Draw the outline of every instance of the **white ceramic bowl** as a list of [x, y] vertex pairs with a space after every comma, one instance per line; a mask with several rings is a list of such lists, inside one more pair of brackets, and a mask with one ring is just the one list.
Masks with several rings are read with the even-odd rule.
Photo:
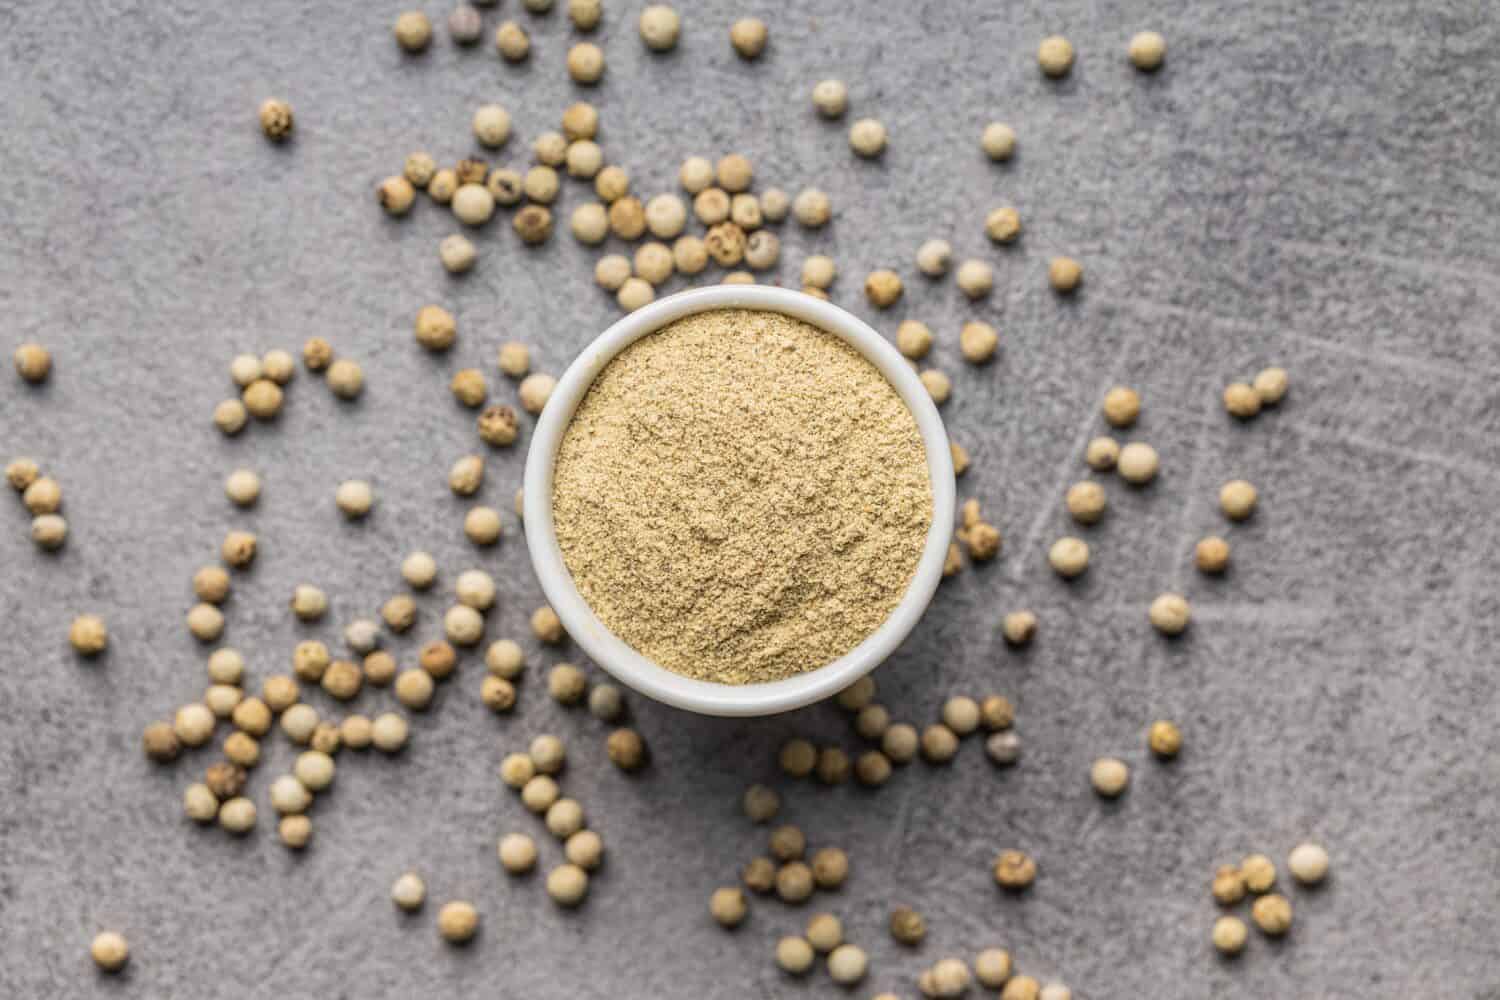
[[[799, 292], [759, 285], [721, 285], [673, 294], [618, 320], [582, 352], [559, 380], [535, 428], [527, 460], [524, 481], [524, 523], [532, 561], [547, 598], [571, 637], [594, 661], [627, 686], [658, 700], [694, 712], [722, 716], [756, 716], [790, 710], [829, 697], [873, 669], [896, 649], [925, 611], [940, 581], [953, 523], [955, 484], [949, 441], [938, 411], [908, 362], [868, 325], [842, 308]], [[555, 459], [568, 423], [599, 372], [613, 357], [635, 341], [686, 315], [727, 308], [773, 311], [797, 318], [842, 338], [875, 365], [896, 390], [914, 416], [925, 447], [933, 498], [932, 521], [923, 552], [905, 594], [887, 620], [853, 650], [823, 667], [783, 680], [745, 685], [722, 684], [685, 677], [657, 665], [608, 630], [580, 595], [567, 569], [553, 530], [552, 496]]]

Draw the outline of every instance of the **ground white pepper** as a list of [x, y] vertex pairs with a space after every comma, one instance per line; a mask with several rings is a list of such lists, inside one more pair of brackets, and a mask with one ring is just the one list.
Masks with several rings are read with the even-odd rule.
[[1121, 477], [1127, 482], [1133, 485], [1143, 485], [1155, 478], [1159, 468], [1159, 458], [1155, 449], [1148, 444], [1141, 442], [1129, 442], [1121, 449], [1117, 462], [1117, 469]]
[[[759, 393], [744, 381], [743, 370], [765, 345], [796, 345], [788, 374], [799, 379], [814, 374], [817, 383], [865, 381], [865, 371], [849, 371], [850, 352], [825, 334], [779, 314], [727, 311], [690, 317], [634, 344], [604, 369], [572, 420], [559, 455], [554, 498], [560, 544], [571, 571], [593, 608], [616, 633], [668, 668], [721, 679], [717, 667], [744, 681], [756, 676], [783, 676], [835, 658], [856, 628], [846, 612], [851, 593], [871, 586], [867, 566], [860, 566], [860, 581], [841, 591], [841, 611], [831, 627], [802, 632], [813, 647], [795, 654], [805, 666], [795, 667], [734, 621], [748, 594], [733, 580], [710, 587], [722, 596], [713, 615], [683, 613], [672, 602], [701, 600], [700, 584], [660, 588], [644, 604], [633, 581], [640, 576], [638, 547], [655, 548], [640, 532], [658, 518], [611, 515], [607, 548], [590, 524], [601, 510], [642, 503], [657, 509], [663, 469], [683, 467], [676, 447], [662, 451], [625, 445], [610, 411], [638, 412], [644, 401], [687, 424], [697, 441], [687, 454], [725, 454], [724, 442], [768, 435], [765, 417], [757, 411], [748, 430], [735, 424], [751, 416], [744, 406]], [[767, 550], [788, 557], [795, 547], [797, 564], [805, 570], [810, 553], [826, 547], [821, 541], [790, 542], [783, 516], [777, 514], [777, 539], [766, 541], [759, 509], [766, 497], [759, 491], [742, 505], [723, 504], [745, 528], [729, 544], [701, 554], [701, 570], [683, 562], [684, 552], [663, 552], [675, 566], [660, 578], [701, 577], [741, 550], [767, 573]], [[931, 502], [917, 440], [906, 438], [898, 506], [917, 521]], [[774, 433], [792, 438], [829, 430], [843, 419], [809, 400], [775, 416]], [[786, 636], [803, 631], [819, 613], [815, 603], [798, 609], [777, 627]], [[879, 405], [890, 419], [870, 422], [900, 426], [912, 418], [893, 394]], [[915, 554], [920, 538], [906, 537], [876, 548], [886, 564], [893, 548]], [[910, 568], [892, 569], [888, 597], [898, 597]], [[703, 367], [702, 379], [656, 378], [658, 366], [681, 375]], [[725, 496], [745, 493], [733, 475], [727, 475]], [[861, 609], [866, 621], [882, 620], [889, 609]], [[641, 490], [622, 488], [620, 475], [640, 480]], [[840, 516], [827, 530], [845, 532], [850, 517]], [[795, 478], [804, 474], [793, 461], [782, 472]], [[616, 579], [608, 595], [602, 573]], [[883, 448], [898, 443], [882, 431]], [[607, 487], [608, 498], [587, 499]]]
[[993, 867], [993, 874], [996, 881], [1002, 888], [1012, 891], [1022, 890], [1030, 886], [1034, 881], [1037, 871], [1036, 863], [1026, 854], [1018, 850], [1011, 849], [1002, 852], [997, 858]]
[[1164, 760], [1175, 758], [1180, 751], [1182, 744], [1182, 736], [1179, 728], [1173, 723], [1167, 720], [1159, 720], [1152, 723], [1148, 731], [1148, 747], [1155, 756]]
[[1277, 367], [1270, 367], [1263, 370], [1256, 375], [1252, 384], [1264, 406], [1276, 406], [1284, 397], [1288, 388], [1288, 374], [1284, 369]]
[[1049, 77], [1058, 78], [1068, 75], [1074, 60], [1074, 51], [1070, 42], [1065, 37], [1054, 35], [1043, 39], [1038, 48], [1038, 62], [1043, 73]]
[[988, 263], [977, 259], [967, 259], [960, 264], [956, 273], [956, 282], [960, 290], [970, 299], [978, 299], [989, 295], [993, 288], [993, 270]]
[[1055, 257], [1049, 262], [1048, 277], [1052, 288], [1060, 294], [1067, 294], [1073, 292], [1082, 281], [1082, 268], [1074, 259], [1066, 257]]
[[854, 122], [849, 133], [849, 143], [853, 152], [864, 158], [872, 158], [881, 155], [886, 147], [888, 136], [884, 125], [878, 119], [866, 118]]
[[1168, 636], [1177, 636], [1187, 629], [1191, 618], [1190, 606], [1185, 598], [1180, 595], [1172, 593], [1163, 593], [1153, 600], [1148, 613], [1149, 622], [1162, 634]]
[[847, 108], [848, 98], [847, 86], [841, 81], [836, 79], [825, 79], [815, 85], [812, 92], [812, 102], [819, 115], [825, 118], [837, 118], [842, 116]]
[[799, 192], [793, 201], [792, 214], [800, 224], [809, 228], [819, 228], [826, 224], [831, 217], [831, 202], [827, 193], [815, 188], [806, 188]]
[[1275, 893], [1270, 893], [1259, 898], [1252, 904], [1251, 915], [1253, 921], [1262, 932], [1270, 936], [1281, 936], [1289, 930], [1292, 922], [1292, 909], [1290, 903], [1285, 897]]
[[548, 894], [557, 904], [566, 907], [572, 907], [581, 903], [587, 894], [588, 888], [588, 873], [581, 867], [571, 863], [566, 863], [555, 868], [547, 875], [546, 886]]
[[1127, 52], [1129, 60], [1136, 69], [1146, 72], [1155, 71], [1164, 63], [1166, 43], [1162, 35], [1154, 31], [1142, 31], [1132, 36], [1128, 44]]

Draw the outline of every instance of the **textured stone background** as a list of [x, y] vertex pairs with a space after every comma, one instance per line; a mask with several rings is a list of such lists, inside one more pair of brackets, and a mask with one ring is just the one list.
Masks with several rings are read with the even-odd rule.
[[[105, 2], [4, 6], [0, 282], [5, 352], [33, 337], [54, 349], [56, 377], [40, 390], [0, 378], [0, 452], [35, 455], [63, 483], [73, 537], [57, 557], [33, 550], [21, 506], [9, 500], [0, 537], [0, 993], [12, 997], [789, 996], [836, 993], [824, 972], [792, 983], [771, 966], [773, 940], [829, 907], [873, 957], [861, 994], [912, 989], [919, 968], [941, 956], [1004, 943], [1026, 971], [1072, 983], [1077, 997], [1496, 997], [1500, 965], [1492, 921], [1500, 886], [1496, 524], [1500, 350], [1500, 27], [1483, 2], [872, 4], [691, 3], [678, 51], [650, 58], [634, 34], [638, 4], [606, 0], [607, 80], [586, 92], [565, 80], [566, 18], [501, 7], [533, 33], [533, 61], [509, 68], [486, 45], [402, 58], [388, 34], [399, 4], [279, 2], [219, 5]], [[907, 767], [879, 792], [781, 783], [788, 818], [853, 857], [849, 886], [797, 911], [761, 900], [737, 934], [710, 925], [705, 898], [763, 844], [736, 812], [741, 788], [774, 777], [774, 748], [792, 733], [857, 744], [833, 706], [755, 722], [716, 722], [632, 701], [656, 763], [633, 781], [604, 763], [602, 726], [547, 701], [538, 675], [558, 654], [534, 650], [519, 712], [496, 720], [477, 703], [478, 664], [445, 686], [402, 759], [345, 754], [305, 855], [284, 851], [269, 822], [240, 842], [183, 820], [178, 798], [212, 753], [157, 769], [137, 749], [141, 726], [202, 693], [204, 653], [183, 629], [190, 577], [232, 525], [259, 531], [263, 556], [236, 583], [226, 640], [247, 653], [254, 681], [283, 668], [299, 635], [325, 635], [397, 591], [400, 555], [422, 545], [439, 555], [444, 579], [480, 564], [505, 581], [490, 635], [521, 635], [538, 595], [518, 533], [483, 554], [465, 544], [445, 467], [477, 441], [446, 380], [516, 336], [554, 373], [617, 311], [589, 279], [594, 254], [565, 235], [529, 252], [498, 222], [481, 235], [479, 268], [460, 282], [440, 271], [434, 246], [455, 225], [429, 203], [402, 222], [382, 217], [370, 192], [414, 148], [461, 157], [476, 104], [499, 99], [515, 113], [509, 163], [578, 96], [602, 107], [604, 147], [647, 195], [668, 188], [684, 155], [745, 151], [768, 183], [824, 186], [838, 206], [834, 225], [815, 235], [785, 226], [784, 283], [811, 251], [838, 258], [836, 299], [890, 332], [905, 315], [931, 323], [957, 388], [945, 416], [975, 459], [960, 494], [979, 497], [1007, 535], [1003, 559], [946, 585], [911, 641], [876, 676], [895, 715], [925, 724], [948, 693], [1003, 691], [1018, 702], [1025, 760], [1001, 774], [972, 740], [949, 768]], [[494, 776], [501, 753], [548, 729], [568, 737], [575, 760], [565, 779], [609, 844], [608, 864], [581, 912], [558, 913], [536, 879], [507, 880], [494, 862], [495, 836], [513, 828], [538, 834], [549, 867], [558, 850]], [[1044, 566], [1105, 386], [1137, 385], [1164, 475], [1137, 493], [1112, 480], [1088, 578], [1068, 587]], [[1309, 835], [1329, 844], [1336, 874], [1321, 892], [1294, 891], [1295, 932], [1225, 964], [1209, 948], [1211, 869], [1257, 848], [1276, 857]], [[297, 346], [316, 333], [365, 364], [369, 391], [349, 406], [300, 373], [279, 421], [224, 440], [208, 423], [234, 352]], [[409, 866], [426, 874], [433, 903], [463, 895], [484, 910], [482, 936], [466, 951], [440, 945], [428, 913], [399, 917], [386, 899], [391, 879]], [[831, 74], [850, 82], [853, 115], [878, 114], [893, 136], [883, 162], [860, 163], [808, 105], [810, 85]], [[997, 265], [996, 294], [978, 307], [913, 273], [915, 246], [934, 234]], [[1189, 568], [1193, 540], [1223, 526], [1214, 494], [1233, 475], [1259, 483], [1264, 505], [1252, 524], [1230, 527], [1234, 572], [1210, 583]], [[1294, 389], [1282, 409], [1237, 427], [1219, 409], [1221, 385], [1271, 362], [1290, 368]], [[1146, 602], [1165, 587], [1186, 588], [1198, 615], [1191, 637], [1169, 645], [1146, 628]], [[461, 344], [441, 359], [413, 346], [410, 317], [432, 299], [458, 313]], [[1042, 874], [1025, 898], [999, 897], [987, 866], [1008, 845], [1032, 851]], [[108, 617], [114, 645], [100, 664], [79, 663], [64, 641], [70, 617], [88, 609]], [[100, 927], [122, 928], [135, 949], [128, 976], [101, 980], [85, 953]], [[973, 315], [1002, 329], [999, 360], [978, 371], [957, 358], [957, 327]], [[1105, 806], [1087, 788], [1088, 761], [1105, 752], [1136, 765], [1130, 794]], [[331, 504], [336, 483], [358, 475], [375, 481], [380, 506], [365, 524], [345, 524]], [[323, 628], [296, 628], [284, 600], [302, 579], [325, 586], [336, 610]], [[768, 56], [747, 66], [728, 50], [727, 24], [752, 12], [773, 25]], [[295, 102], [297, 140], [277, 149], [259, 136], [254, 108], [269, 93]], [[1126, 38], [1149, 25], [1170, 39], [1168, 69], [1148, 78], [1125, 65]], [[932, 930], [920, 952], [898, 951], [881, 926], [897, 901], [924, 909]], [[908, 276], [901, 306], [877, 317], [861, 300], [862, 274], [884, 264]], [[1067, 33], [1080, 58], [1066, 83], [1041, 80], [1032, 56], [1039, 37]], [[980, 231], [986, 208], [1016, 203], [1029, 227], [1019, 247], [996, 251]], [[1146, 760], [1142, 734], [1161, 715], [1182, 723], [1188, 748], [1171, 767]], [[1002, 611], [1036, 607], [1043, 632], [1026, 655], [1008, 653], [995, 632]], [[993, 117], [1018, 127], [1021, 154], [1007, 167], [983, 161], [975, 139]], [[1059, 251], [1085, 263], [1086, 289], [1064, 303], [1044, 286], [1045, 259]], [[239, 464], [260, 470], [266, 491], [254, 512], [232, 510], [219, 484]], [[494, 455], [484, 498], [508, 510], [525, 451]], [[279, 739], [252, 784], [256, 800], [292, 755]], [[401, 656], [434, 631], [444, 600], [433, 595]]]

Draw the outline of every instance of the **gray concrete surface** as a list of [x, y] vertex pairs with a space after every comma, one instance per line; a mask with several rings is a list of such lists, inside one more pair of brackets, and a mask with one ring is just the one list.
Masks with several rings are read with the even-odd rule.
[[[536, 18], [509, 0], [485, 19], [519, 18], [535, 41], [528, 66], [503, 66], [489, 45], [403, 58], [388, 34], [399, 5], [340, 2], [4, 4], [0, 292], [4, 350], [36, 338], [57, 358], [46, 388], [0, 378], [0, 453], [35, 455], [64, 485], [72, 541], [55, 557], [33, 550], [20, 504], [6, 499], [0, 543], [0, 994], [10, 997], [712, 997], [837, 995], [825, 972], [794, 983], [771, 966], [773, 940], [829, 908], [873, 957], [861, 997], [888, 988], [908, 997], [924, 964], [1002, 943], [1026, 972], [1072, 984], [1075, 998], [1500, 996], [1500, 834], [1494, 490], [1500, 481], [1500, 97], [1500, 29], [1486, 3], [1127, 3], [689, 4], [681, 48], [650, 58], [633, 30], [639, 4], [606, 0], [604, 84], [580, 91], [561, 69], [571, 33], [561, 10]], [[245, 841], [189, 825], [178, 800], [213, 752], [158, 769], [138, 751], [141, 726], [202, 693], [204, 652], [184, 631], [190, 576], [234, 525], [261, 533], [262, 557], [235, 581], [226, 640], [246, 652], [254, 681], [283, 668], [299, 636], [327, 636], [398, 590], [400, 555], [421, 545], [438, 554], [445, 582], [475, 564], [504, 581], [490, 635], [522, 635], [539, 596], [518, 532], [488, 553], [466, 545], [445, 467], [478, 442], [445, 385], [457, 367], [492, 369], [497, 344], [519, 337], [556, 373], [617, 311], [589, 279], [595, 254], [561, 232], [543, 250], [524, 250], [502, 222], [480, 234], [480, 266], [462, 282], [441, 273], [434, 246], [454, 225], [428, 203], [403, 222], [383, 218], [370, 192], [414, 148], [461, 157], [476, 104], [502, 100], [517, 122], [509, 164], [579, 96], [602, 108], [604, 148], [646, 194], [668, 189], [684, 155], [747, 152], [765, 183], [826, 188], [838, 209], [826, 232], [785, 227], [784, 284], [809, 252], [833, 253], [842, 269], [834, 298], [889, 332], [908, 315], [939, 331], [936, 359], [957, 384], [945, 417], [975, 458], [961, 495], [979, 497], [1007, 536], [1002, 560], [946, 584], [921, 627], [877, 679], [896, 716], [925, 724], [948, 693], [1002, 691], [1017, 701], [1025, 761], [1002, 774], [971, 740], [951, 767], [908, 766], [878, 793], [776, 780], [774, 748], [792, 733], [857, 747], [833, 706], [748, 723], [697, 719], [636, 699], [631, 709], [655, 756], [647, 774], [626, 779], [605, 763], [601, 725], [548, 703], [539, 675], [563, 654], [534, 648], [518, 712], [497, 720], [477, 703], [477, 662], [444, 687], [401, 760], [346, 753], [305, 855], [282, 849], [268, 819]], [[608, 841], [609, 861], [579, 913], [555, 911], [537, 878], [506, 879], [493, 858], [498, 833], [537, 834], [548, 867], [560, 852], [494, 777], [501, 754], [544, 730], [563, 734], [575, 754], [564, 783]], [[761, 899], [735, 934], [711, 925], [705, 899], [763, 845], [736, 807], [750, 780], [774, 780], [813, 843], [847, 847], [854, 869], [846, 889], [795, 910]], [[1161, 481], [1135, 492], [1112, 480], [1088, 578], [1065, 586], [1044, 565], [1103, 389], [1121, 381], [1144, 392], [1143, 437], [1163, 454]], [[1335, 875], [1321, 892], [1293, 891], [1295, 930], [1226, 964], [1209, 949], [1211, 870], [1256, 848], [1277, 857], [1308, 836], [1329, 845]], [[368, 393], [348, 406], [299, 373], [280, 420], [226, 440], [208, 423], [234, 353], [297, 346], [316, 333], [366, 366]], [[386, 901], [391, 879], [408, 867], [425, 873], [433, 902], [467, 896], [485, 915], [472, 948], [444, 948], [427, 913], [403, 918]], [[859, 162], [808, 105], [810, 85], [831, 74], [850, 82], [853, 116], [879, 115], [892, 135], [882, 162]], [[916, 245], [937, 235], [996, 264], [996, 294], [977, 306], [914, 273]], [[1294, 388], [1282, 409], [1237, 427], [1219, 409], [1220, 388], [1270, 362], [1289, 368]], [[1198, 614], [1190, 638], [1167, 644], [1145, 626], [1147, 601], [1169, 586], [1187, 591]], [[461, 343], [440, 359], [413, 346], [410, 318], [428, 300], [456, 310]], [[988, 863], [1009, 845], [1032, 852], [1042, 874], [1024, 898], [997, 894]], [[135, 953], [127, 976], [100, 978], [86, 959], [90, 936], [107, 926], [127, 933]], [[64, 638], [73, 614], [104, 614], [114, 641], [101, 663], [77, 661]], [[1089, 760], [1107, 752], [1135, 765], [1129, 795], [1106, 806], [1087, 789]], [[1237, 475], [1263, 488], [1257, 518], [1226, 529], [1214, 506], [1218, 484]], [[997, 324], [1004, 347], [984, 370], [958, 359], [957, 327], [973, 315]], [[1188, 562], [1196, 537], [1227, 529], [1236, 565], [1223, 581], [1199, 579]], [[259, 136], [254, 109], [270, 93], [296, 104], [297, 140], [277, 149]], [[767, 57], [747, 66], [728, 50], [727, 24], [752, 12], [772, 24]], [[1149, 25], [1170, 39], [1168, 68], [1144, 77], [1124, 63], [1126, 38]], [[328, 589], [335, 609], [324, 627], [296, 627], [284, 601], [303, 579]], [[1039, 78], [1033, 49], [1054, 30], [1076, 43], [1079, 65], [1062, 84]], [[932, 925], [924, 948], [901, 951], [882, 930], [892, 903], [919, 906]], [[877, 316], [861, 300], [863, 273], [896, 266], [909, 282], [901, 305]], [[366, 524], [346, 524], [332, 507], [336, 483], [370, 477], [380, 503]], [[996, 635], [1000, 613], [1023, 605], [1044, 621], [1034, 650], [1015, 656]], [[1168, 767], [1146, 759], [1143, 730], [1157, 716], [1181, 722], [1187, 750]], [[1001, 168], [977, 154], [981, 124], [997, 117], [1017, 126], [1021, 153]], [[1084, 262], [1084, 292], [1061, 302], [1044, 286], [1045, 259], [1061, 251]], [[509, 511], [525, 449], [493, 457], [483, 498]], [[1015, 203], [1028, 229], [1014, 249], [986, 245], [983, 211]], [[220, 481], [241, 464], [265, 478], [258, 509], [232, 510]], [[444, 599], [431, 596], [413, 636], [391, 643], [405, 661], [436, 627]], [[277, 739], [251, 785], [258, 802], [292, 753]], [[563, 216], [584, 192], [566, 183]]]

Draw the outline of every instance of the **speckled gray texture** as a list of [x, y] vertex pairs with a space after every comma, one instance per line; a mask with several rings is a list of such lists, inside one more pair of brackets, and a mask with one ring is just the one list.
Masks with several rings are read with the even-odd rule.
[[[388, 33], [398, 6], [352, 2], [196, 3], [4, 4], [0, 275], [5, 350], [35, 338], [54, 350], [55, 378], [42, 390], [0, 378], [0, 452], [33, 455], [62, 482], [73, 536], [61, 555], [38, 554], [11, 499], [0, 537], [0, 993], [8, 997], [713, 997], [835, 995], [825, 972], [794, 983], [772, 968], [773, 940], [832, 908], [873, 958], [861, 997], [889, 988], [911, 997], [920, 967], [1003, 943], [1026, 972], [1071, 983], [1077, 998], [1500, 996], [1500, 844], [1495, 491], [1500, 481], [1500, 96], [1500, 26], [1483, 2], [1369, 3], [948, 3], [688, 4], [681, 47], [648, 57], [633, 30], [639, 3], [606, 2], [604, 85], [581, 92], [561, 69], [571, 32], [561, 9], [537, 18], [509, 0], [485, 19], [519, 18], [534, 37], [528, 66], [504, 66], [489, 45], [403, 58]], [[492, 368], [498, 343], [518, 337], [555, 373], [617, 313], [565, 225], [583, 190], [566, 182], [557, 236], [542, 250], [522, 249], [502, 219], [478, 236], [480, 265], [462, 282], [441, 273], [434, 247], [455, 225], [425, 201], [403, 222], [382, 217], [371, 191], [412, 149], [462, 156], [474, 106], [499, 99], [515, 114], [510, 163], [579, 96], [600, 104], [605, 150], [647, 195], [668, 188], [684, 155], [746, 152], [764, 183], [829, 190], [836, 222], [820, 234], [784, 226], [783, 283], [811, 251], [838, 258], [836, 298], [890, 333], [906, 315], [931, 323], [956, 391], [944, 414], [975, 463], [962, 485], [1006, 532], [1003, 558], [947, 584], [907, 646], [877, 674], [882, 698], [900, 718], [929, 722], [947, 693], [1003, 691], [1017, 701], [1025, 758], [997, 773], [972, 739], [950, 767], [907, 766], [880, 792], [781, 783], [788, 818], [853, 859], [848, 887], [796, 910], [762, 900], [733, 935], [710, 925], [705, 900], [763, 845], [736, 809], [744, 785], [773, 778], [775, 746], [792, 733], [857, 746], [831, 705], [752, 723], [697, 719], [633, 698], [654, 765], [629, 779], [604, 763], [602, 725], [548, 703], [540, 674], [558, 655], [533, 648], [517, 714], [497, 720], [477, 703], [478, 662], [444, 686], [401, 760], [346, 753], [301, 857], [276, 844], [269, 817], [243, 842], [184, 821], [178, 799], [212, 751], [158, 769], [138, 752], [140, 727], [202, 693], [204, 653], [183, 629], [190, 577], [232, 525], [260, 532], [262, 557], [235, 581], [226, 640], [247, 652], [254, 681], [283, 668], [299, 635], [324, 635], [398, 591], [401, 554], [420, 545], [438, 554], [445, 589], [464, 566], [486, 566], [504, 582], [490, 635], [522, 635], [539, 596], [510, 512], [524, 448], [493, 455], [483, 499], [507, 511], [509, 537], [491, 553], [467, 546], [444, 470], [479, 442], [445, 387], [453, 369], [481, 366], [501, 400], [514, 392]], [[555, 911], [537, 878], [506, 879], [493, 856], [498, 833], [537, 834], [549, 868], [559, 850], [494, 777], [501, 754], [546, 729], [567, 737], [574, 757], [564, 780], [608, 842], [608, 862], [581, 912]], [[1142, 492], [1108, 479], [1111, 513], [1087, 534], [1095, 556], [1087, 579], [1065, 586], [1044, 565], [1105, 387], [1137, 385], [1164, 475]], [[1256, 848], [1279, 858], [1305, 836], [1329, 845], [1335, 876], [1321, 892], [1293, 891], [1294, 932], [1225, 964], [1209, 948], [1211, 870]], [[299, 372], [280, 420], [223, 440], [208, 422], [235, 352], [297, 346], [316, 333], [365, 365], [369, 390], [351, 406]], [[811, 84], [831, 74], [850, 81], [852, 117], [879, 115], [892, 135], [882, 162], [860, 162], [808, 105]], [[978, 306], [914, 273], [916, 245], [937, 235], [996, 264], [996, 294]], [[1242, 427], [1222, 414], [1219, 389], [1272, 361], [1293, 373], [1286, 405]], [[412, 344], [412, 314], [434, 299], [459, 315], [459, 346], [437, 359]], [[438, 943], [432, 912], [448, 897], [472, 898], [484, 914], [479, 940], [463, 951]], [[1192, 635], [1167, 644], [1145, 627], [1147, 601], [1168, 587], [1194, 599]], [[90, 935], [107, 926], [126, 932], [135, 953], [127, 976], [105, 981], [86, 960]], [[1007, 846], [1030, 850], [1042, 872], [1027, 896], [998, 895], [988, 865]], [[1087, 788], [1088, 761], [1109, 752], [1133, 762], [1135, 779], [1123, 801], [1102, 805]], [[64, 640], [73, 613], [105, 615], [113, 647], [97, 665], [78, 662]], [[973, 315], [1001, 328], [1001, 354], [983, 370], [958, 359], [957, 327]], [[1262, 486], [1257, 518], [1228, 528], [1214, 509], [1217, 485], [1237, 475]], [[1236, 565], [1224, 581], [1203, 581], [1189, 566], [1195, 538], [1227, 529]], [[767, 56], [750, 66], [729, 51], [728, 22], [753, 11], [772, 25]], [[273, 148], [255, 128], [256, 103], [273, 93], [296, 105], [296, 141]], [[897, 266], [909, 282], [899, 307], [875, 316], [859, 295], [864, 272]], [[1169, 38], [1168, 67], [1143, 77], [1124, 62], [1126, 38], [1149, 25]], [[335, 611], [324, 627], [296, 627], [284, 603], [303, 579], [328, 589]], [[1040, 79], [1033, 49], [1054, 30], [1074, 40], [1079, 63], [1067, 82]], [[932, 929], [919, 952], [893, 946], [882, 925], [892, 903], [919, 906]], [[345, 524], [331, 498], [347, 477], [371, 478], [380, 498], [367, 523]], [[1146, 760], [1144, 728], [1163, 715], [1183, 724], [1187, 749], [1175, 765]], [[1038, 610], [1042, 634], [1024, 656], [1003, 649], [997, 618], [1020, 605]], [[392, 911], [387, 888], [409, 866], [425, 873], [433, 906], [413, 918]], [[976, 138], [993, 117], [1016, 125], [1021, 152], [1008, 167], [984, 162]], [[1083, 292], [1062, 302], [1044, 284], [1045, 259], [1061, 251], [1084, 262]], [[230, 508], [220, 482], [240, 464], [262, 472], [265, 497], [252, 513]], [[1014, 249], [986, 245], [982, 212], [1010, 201], [1028, 227]], [[412, 636], [391, 643], [405, 662], [436, 626], [444, 598], [432, 595]], [[292, 754], [278, 739], [251, 784], [257, 802]]]

